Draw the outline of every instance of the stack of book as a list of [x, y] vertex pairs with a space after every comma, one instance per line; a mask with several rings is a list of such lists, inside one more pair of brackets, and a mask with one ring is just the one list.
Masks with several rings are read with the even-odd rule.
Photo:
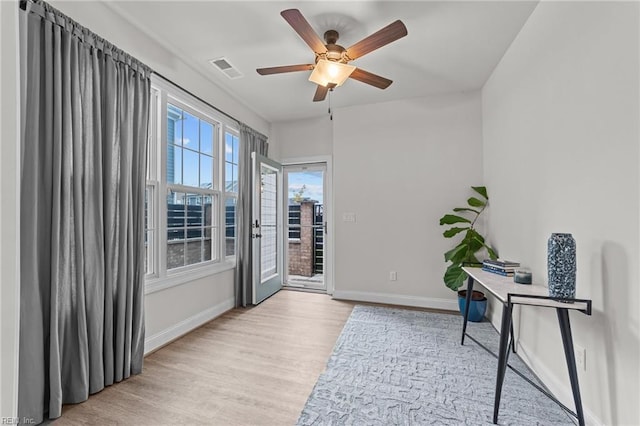
[[520, 266], [520, 263], [511, 261], [498, 259], [498, 260], [485, 259], [483, 262], [482, 269], [485, 271], [497, 274], [504, 276], [513, 276], [516, 268]]

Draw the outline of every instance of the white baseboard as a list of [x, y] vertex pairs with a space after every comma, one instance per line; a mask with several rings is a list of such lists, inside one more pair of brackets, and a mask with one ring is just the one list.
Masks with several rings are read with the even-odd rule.
[[332, 295], [333, 299], [337, 299], [386, 304], [426, 308], [458, 311], [458, 304], [457, 300], [411, 296], [383, 293], [348, 291], [335, 290]]
[[145, 339], [145, 347], [144, 352], [145, 356], [176, 339], [184, 335], [205, 323], [221, 315], [234, 307], [234, 299], [230, 298], [204, 311], [198, 313], [182, 321]]
[[[575, 411], [573, 397], [571, 388], [557, 378], [543, 363], [535, 354], [534, 351], [530, 350], [525, 346], [518, 342], [517, 347], [517, 353], [525, 363], [544, 384], [551, 393], [559, 400], [568, 407]], [[606, 424], [585, 406], [583, 400], [583, 409], [585, 417], [585, 422], [587, 425], [600, 426]]]

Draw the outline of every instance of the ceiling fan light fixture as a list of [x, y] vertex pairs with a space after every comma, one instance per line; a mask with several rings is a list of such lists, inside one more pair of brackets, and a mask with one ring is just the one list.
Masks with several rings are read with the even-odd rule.
[[320, 59], [315, 66], [315, 67], [308, 80], [316, 84], [326, 87], [330, 84], [337, 86], [341, 86], [354, 71], [357, 67], [337, 62]]

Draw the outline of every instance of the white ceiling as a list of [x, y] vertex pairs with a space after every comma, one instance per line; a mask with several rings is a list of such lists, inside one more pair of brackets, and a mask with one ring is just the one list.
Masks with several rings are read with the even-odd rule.
[[[332, 108], [373, 103], [451, 92], [474, 90], [481, 88], [531, 13], [538, 1], [418, 1], [406, 2], [342, 1], [287, 1], [128, 1], [108, 4], [126, 19], [138, 26], [187, 63], [270, 122], [282, 121], [327, 114], [328, 98], [324, 102], [312, 103], [315, 85], [308, 81], [309, 71], [265, 76], [258, 75], [255, 68], [306, 63], [313, 63], [314, 55], [311, 50], [280, 15], [280, 10], [298, 8], [320, 36], [328, 29], [336, 29], [340, 34], [339, 44], [347, 47], [397, 19], [402, 19], [408, 30], [408, 36], [357, 59], [351, 64], [393, 80], [393, 84], [385, 91], [350, 79], [330, 95]], [[211, 65], [208, 60], [224, 57], [242, 73], [243, 77], [231, 80]]]

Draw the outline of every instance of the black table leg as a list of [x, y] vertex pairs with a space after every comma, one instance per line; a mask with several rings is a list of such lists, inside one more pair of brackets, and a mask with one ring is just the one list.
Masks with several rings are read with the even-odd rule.
[[500, 333], [500, 343], [498, 357], [498, 364], [495, 393], [494, 408], [493, 423], [497, 424], [502, 388], [505, 374], [507, 366], [507, 362], [509, 353], [509, 345], [512, 316], [512, 305], [509, 303], [503, 306], [502, 319]]
[[516, 352], [515, 343], [515, 336], [514, 331], [513, 322], [512, 320], [510, 328], [511, 344], [510, 344], [512, 351], [515, 355]]
[[571, 330], [568, 310], [564, 308], [556, 308], [564, 349], [571, 385], [578, 421], [580, 426], [584, 426], [585, 424], [577, 373], [575, 356]]
[[472, 277], [469, 277], [467, 283], [466, 303], [463, 318], [463, 324], [461, 340], [461, 345], [465, 344], [464, 343], [469, 311], [472, 298], [473, 285], [474, 281]]

